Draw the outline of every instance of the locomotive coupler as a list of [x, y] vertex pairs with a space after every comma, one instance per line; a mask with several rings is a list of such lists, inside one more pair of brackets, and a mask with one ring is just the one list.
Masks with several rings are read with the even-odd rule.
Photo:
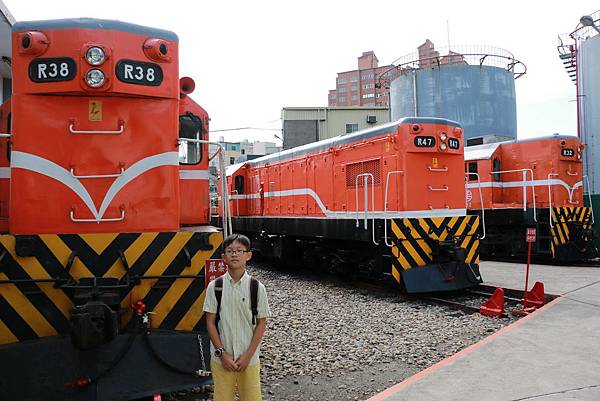
[[119, 329], [120, 296], [118, 290], [112, 286], [118, 287], [118, 280], [113, 278], [85, 278], [80, 280], [75, 290], [74, 300], [75, 304], [70, 317], [70, 335], [72, 343], [76, 348], [84, 350], [94, 348], [111, 341], [117, 336]]
[[437, 246], [432, 247], [432, 259], [433, 263], [446, 263], [453, 262], [464, 263], [466, 259], [466, 250], [462, 248], [453, 240], [442, 240], [437, 243]]

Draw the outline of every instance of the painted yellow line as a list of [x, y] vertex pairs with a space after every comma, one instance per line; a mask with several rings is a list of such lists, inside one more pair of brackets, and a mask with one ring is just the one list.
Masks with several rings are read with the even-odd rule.
[[[51, 326], [45, 318], [23, 293], [13, 284], [2, 284], [2, 295], [5, 299], [19, 315], [31, 328], [39, 337], [51, 336], [57, 334], [56, 330]], [[8, 277], [4, 273], [0, 273], [0, 280], [8, 280]]]
[[[42, 240], [59, 261], [63, 267], [67, 265], [68, 259], [71, 253], [70, 249], [57, 235], [45, 234], [39, 236]], [[70, 272], [71, 276], [77, 279], [84, 277], [92, 277], [94, 276], [84, 263], [79, 258], [75, 258], [73, 265]]]
[[[35, 257], [17, 257], [14, 246], [10, 247], [5, 246], [7, 241], [3, 237], [2, 242], [12, 257], [27, 274], [33, 279], [48, 279], [53, 278], [44, 268]], [[45, 294], [48, 298], [61, 312], [65, 317], [69, 318], [71, 309], [73, 304], [66, 294], [62, 290], [55, 288], [53, 283], [35, 283]]]
[[97, 253], [95, 254], [101, 255], [112, 242], [119, 234], [117, 233], [102, 233], [100, 234], [96, 233], [94, 234], [79, 234], [79, 237]]
[[[206, 295], [206, 288], [200, 296], [197, 301], [195, 301], [176, 327], [176, 330], [192, 330], [204, 314], [203, 309], [204, 300]], [[222, 233], [215, 233], [210, 236], [209, 240], [215, 250], [221, 245], [223, 240]], [[200, 263], [202, 268], [206, 267], [204, 261], [212, 256], [210, 255], [203, 260], [201, 255], [196, 262], [195, 260], [193, 263]]]
[[[475, 240], [471, 249], [472, 250], [468, 250], [467, 249], [468, 253], [466, 260], [467, 263], [473, 263], [472, 260], [476, 252], [476, 251], [479, 247], [479, 240]], [[478, 259], [477, 257], [477, 262], [475, 263], [478, 263]]]
[[401, 282], [401, 276], [399, 272], [398, 271], [395, 266], [392, 266], [392, 275], [394, 278], [398, 283], [399, 285]]
[[[135, 262], [139, 259], [158, 235], [158, 232], [154, 232], [150, 233], [143, 233], [123, 252], [130, 268]], [[126, 272], [121, 260], [118, 257], [104, 276], [105, 277], [122, 278]]]
[[18, 342], [18, 339], [10, 330], [4, 323], [1, 319], [0, 321], [0, 345], [13, 343]]

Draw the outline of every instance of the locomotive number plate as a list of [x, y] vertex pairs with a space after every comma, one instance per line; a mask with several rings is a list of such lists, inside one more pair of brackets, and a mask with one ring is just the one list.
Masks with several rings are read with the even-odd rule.
[[436, 143], [436, 141], [434, 137], [430, 136], [418, 136], [414, 138], [414, 142], [415, 146], [420, 147], [434, 147]]
[[147, 62], [143, 62], [123, 59], [117, 62], [116, 67], [116, 75], [119, 80], [126, 83], [149, 86], [159, 86], [163, 80], [163, 73], [161, 68], [158, 64]]
[[29, 76], [32, 81], [39, 83], [65, 81], [73, 80], [76, 74], [76, 64], [74, 60], [67, 57], [61, 58], [41, 58], [31, 61], [29, 65]]
[[460, 145], [460, 143], [458, 139], [453, 138], [449, 138], [448, 141], [448, 145], [450, 149], [459, 149]]
[[575, 153], [574, 149], [568, 148], [564, 148], [562, 149], [561, 150], [561, 155], [564, 157], [572, 157], [576, 154]]

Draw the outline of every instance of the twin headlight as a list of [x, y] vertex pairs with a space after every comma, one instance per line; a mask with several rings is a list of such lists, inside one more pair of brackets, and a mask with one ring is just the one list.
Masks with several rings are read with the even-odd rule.
[[[99, 88], [105, 83], [106, 79], [104, 72], [97, 68], [93, 68], [88, 71], [85, 77], [86, 84], [93, 88]], [[106, 59], [106, 55], [103, 49], [95, 46], [91, 47], [87, 50], [85, 58], [88, 63], [93, 66], [98, 66], [103, 64]]]

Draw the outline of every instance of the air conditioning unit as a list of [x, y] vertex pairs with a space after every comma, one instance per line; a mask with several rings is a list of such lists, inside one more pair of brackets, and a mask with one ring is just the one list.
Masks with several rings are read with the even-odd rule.
[[366, 119], [366, 122], [370, 124], [373, 124], [377, 122], [377, 119], [375, 115], [368, 115]]

